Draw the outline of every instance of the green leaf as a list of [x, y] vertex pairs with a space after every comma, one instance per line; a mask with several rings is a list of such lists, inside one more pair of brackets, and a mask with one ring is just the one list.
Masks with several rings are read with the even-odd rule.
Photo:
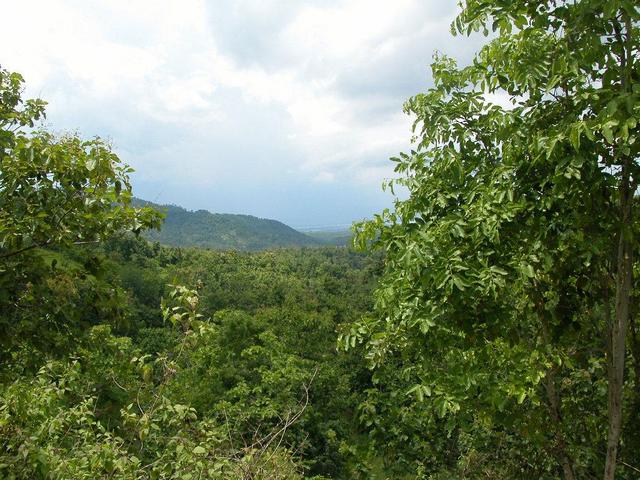
[[528, 264], [525, 264], [523, 268], [523, 270], [525, 274], [528, 278], [532, 278], [535, 277], [535, 272], [532, 266]]
[[191, 452], [197, 455], [202, 455], [206, 454], [206, 449], [201, 446], [196, 446]]
[[573, 125], [570, 132], [569, 138], [572, 145], [577, 152], [580, 148], [580, 141], [581, 133], [583, 126], [582, 122]]
[[452, 275], [452, 280], [455, 285], [460, 291], [464, 291], [469, 285], [462, 280], [462, 278], [456, 275]]
[[614, 138], [613, 133], [610, 127], [605, 125], [602, 129], [602, 133], [608, 143], [613, 144], [614, 142]]

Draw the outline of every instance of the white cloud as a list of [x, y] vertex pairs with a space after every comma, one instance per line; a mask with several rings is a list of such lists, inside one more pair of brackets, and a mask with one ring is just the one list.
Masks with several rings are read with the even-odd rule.
[[202, 0], [112, 0], [108, 2], [79, 0], [25, 0], [5, 4], [0, 60], [5, 68], [22, 72], [27, 79], [28, 93], [50, 100], [50, 116], [56, 127], [79, 128], [86, 134], [112, 135], [122, 156], [147, 178], [148, 185], [166, 182], [221, 188], [237, 173], [255, 185], [282, 177], [318, 183], [357, 182], [377, 190], [384, 176], [390, 175], [390, 165], [382, 167], [387, 157], [408, 146], [410, 120], [400, 112], [402, 100], [424, 87], [431, 51], [452, 45], [461, 48], [447, 33], [456, 1], [422, 0], [349, 0], [338, 2], [293, 2], [288, 0], [209, 2]]

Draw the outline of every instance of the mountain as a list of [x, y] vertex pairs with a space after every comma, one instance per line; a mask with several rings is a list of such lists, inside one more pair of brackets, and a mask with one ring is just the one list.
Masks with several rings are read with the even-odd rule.
[[134, 199], [134, 205], [139, 206], [150, 206], [166, 214], [165, 220], [161, 230], [145, 232], [144, 236], [151, 241], [157, 241], [162, 244], [174, 246], [193, 246], [223, 250], [233, 250], [254, 251], [280, 247], [305, 246], [317, 246], [325, 244], [321, 240], [312, 238], [276, 220], [265, 219], [247, 215], [211, 213], [205, 210], [191, 211], [175, 205], [160, 205], [140, 199]]

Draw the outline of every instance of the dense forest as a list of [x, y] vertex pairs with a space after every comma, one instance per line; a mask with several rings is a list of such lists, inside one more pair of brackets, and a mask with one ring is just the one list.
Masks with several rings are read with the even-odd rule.
[[398, 178], [387, 187], [401, 186], [408, 193], [372, 219], [355, 225], [353, 247], [299, 247], [250, 252], [167, 246], [143, 236], [163, 226], [163, 213], [134, 202], [129, 169], [103, 139], [52, 133], [42, 126], [46, 102], [23, 98], [24, 79], [17, 73], [0, 70], [0, 478], [15, 479], [488, 479], [634, 479], [640, 476], [640, 378], [638, 192], [640, 145], [640, 8], [630, 0], [532, 1], [466, 0], [451, 30], [457, 35], [485, 32], [487, 42], [467, 66], [439, 53], [432, 62], [433, 87], [409, 99], [403, 108], [414, 118], [414, 150], [393, 158]]
[[[237, 478], [282, 469], [282, 478], [293, 478], [296, 471], [334, 476], [356, 462], [346, 439], [357, 438], [357, 409], [359, 393], [369, 380], [368, 372], [353, 356], [336, 353], [336, 327], [344, 322], [352, 322], [370, 309], [372, 289], [381, 261], [340, 248], [285, 250], [249, 254], [163, 247], [132, 236], [110, 240], [100, 247], [65, 250], [34, 250], [31, 259], [48, 271], [45, 279], [28, 287], [35, 291], [16, 307], [29, 310], [31, 315], [15, 318], [4, 333], [17, 341], [5, 346], [4, 381], [13, 380], [4, 392], [3, 465], [16, 477], [90, 478], [101, 471], [105, 476], [124, 477], [145, 466], [150, 477], [172, 474]], [[289, 456], [295, 451], [305, 464], [294, 464]], [[192, 290], [172, 283], [177, 280], [196, 287]], [[51, 301], [39, 304], [38, 298]]]

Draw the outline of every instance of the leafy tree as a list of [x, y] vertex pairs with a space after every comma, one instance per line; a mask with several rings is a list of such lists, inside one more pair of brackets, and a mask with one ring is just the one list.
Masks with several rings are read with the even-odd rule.
[[[488, 431], [496, 441], [506, 431], [513, 447], [501, 475], [512, 478], [518, 470], [540, 478], [557, 473], [531, 470], [545, 465], [528, 462], [550, 451], [565, 479], [600, 473], [613, 480], [623, 422], [632, 420], [622, 407], [629, 404], [624, 382], [625, 348], [632, 302], [633, 258], [638, 225], [631, 213], [639, 175], [637, 118], [640, 113], [639, 10], [634, 2], [593, 0], [571, 1], [467, 1], [452, 28], [455, 33], [493, 30], [496, 37], [481, 49], [470, 66], [458, 67], [453, 59], [437, 54], [432, 67], [435, 86], [405, 103], [405, 111], [415, 116], [416, 149], [393, 160], [410, 197], [358, 227], [358, 240], [363, 248], [369, 241], [386, 252], [385, 272], [376, 295], [377, 318], [365, 320], [342, 335], [344, 346], [364, 341], [380, 392], [412, 393], [419, 402], [391, 416], [417, 428], [433, 414], [446, 420], [444, 425], [428, 422], [431, 435], [443, 430], [461, 449], [463, 434]], [[484, 449], [474, 441], [463, 448], [454, 464], [425, 465], [425, 469], [460, 471]], [[389, 438], [398, 436], [385, 421], [378, 429]], [[497, 94], [512, 104], [505, 108], [490, 101]], [[495, 467], [488, 463], [477, 467], [495, 473]], [[595, 426], [585, 418], [587, 412], [599, 421]], [[600, 424], [607, 424], [606, 439]]]
[[135, 209], [131, 205], [131, 186], [127, 175], [133, 170], [122, 163], [105, 142], [98, 138], [85, 140], [74, 134], [67, 134], [59, 138], [43, 130], [32, 130], [36, 121], [44, 117], [45, 103], [39, 100], [21, 101], [22, 77], [18, 74], [0, 70], [0, 94], [2, 101], [0, 120], [0, 151], [2, 166], [0, 181], [0, 218], [2, 227], [0, 239], [0, 258], [7, 259], [34, 248], [56, 245], [69, 245], [99, 241], [118, 231], [127, 230], [139, 232], [144, 228], [158, 225], [159, 214], [150, 208]]
[[[48, 300], [53, 299], [52, 290], [63, 290], [66, 280], [69, 296], [75, 295], [74, 276], [62, 275], [55, 270], [59, 258], [42, 256], [42, 248], [62, 248], [101, 241], [121, 231], [129, 230], [139, 233], [142, 229], [159, 225], [161, 215], [149, 208], [135, 209], [131, 204], [132, 195], [128, 174], [133, 170], [121, 163], [108, 144], [99, 138], [86, 140], [73, 133], [57, 137], [45, 130], [35, 129], [36, 123], [45, 116], [45, 103], [40, 100], [23, 100], [21, 96], [23, 80], [19, 74], [0, 69], [0, 343], [6, 348], [30, 336], [19, 332], [23, 326], [36, 338], [43, 339], [67, 327], [54, 319]], [[37, 330], [47, 325], [57, 324], [51, 333]], [[95, 262], [87, 265], [89, 273], [96, 273], [98, 266]]]

